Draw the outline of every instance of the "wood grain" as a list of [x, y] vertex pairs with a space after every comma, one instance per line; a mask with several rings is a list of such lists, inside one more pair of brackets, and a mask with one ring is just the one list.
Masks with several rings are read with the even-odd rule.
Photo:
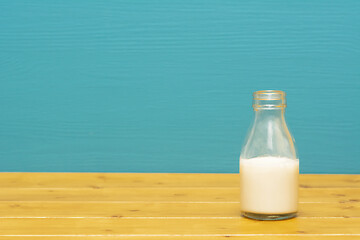
[[[141, 236], [141, 239], [148, 240], [175, 240], [187, 240], [191, 239], [198, 240], [224, 240], [229, 238], [239, 240], [239, 239], [260, 240], [320, 240], [358, 240], [359, 236], [354, 234], [350, 235], [342, 234], [333, 234], [335, 235], [327, 234], [316, 234], [312, 235], [308, 234], [292, 235], [258, 235], [244, 234], [240, 236], [230, 236], [226, 235], [220, 236], [183, 236], [179, 235], [161, 236]], [[45, 239], [54, 240], [62, 240], [66, 239], [71, 240], [80, 240], [84, 239], [88, 240], [98, 240], [99, 238], [103, 240], [133, 240], [137, 238], [133, 236], [117, 236], [99, 235], [95, 236], [83, 235], [70, 236], [68, 235], [58, 236], [50, 235], [39, 235], [33, 236], [25, 235], [13, 235], [11, 236], [2, 236], [2, 240], [18, 240], [22, 239], [31, 240]]]
[[[63, 188], [49, 189], [27, 188], [9, 188], [0, 190], [5, 193], [0, 194], [0, 201], [15, 201], [19, 200], [28, 201], [113, 201], [123, 202], [121, 201], [148, 202], [239, 202], [240, 189], [232, 188], [136, 188], [136, 190], [129, 188], [105, 188], [101, 189], [81, 188]], [[307, 188], [299, 190], [299, 194], [300, 202], [317, 202], [321, 203], [334, 202], [360, 202], [360, 189], [343, 189], [339, 188], [329, 189], [320, 189]]]
[[[173, 187], [196, 188], [194, 187], [209, 188], [219, 187], [224, 188], [239, 188], [239, 178], [238, 174], [190, 174], [168, 173], [102, 173], [28, 173], [21, 172], [17, 173], [0, 173], [0, 188], [9, 188], [13, 187], [18, 188], [96, 188], [120, 188], [149, 187], [154, 188]], [[360, 175], [356, 175], [334, 174], [330, 175], [324, 174], [320, 175], [308, 174], [300, 174], [300, 181], [301, 183], [300, 188], [360, 188]]]
[[[141, 203], [129, 202], [125, 203], [121, 202], [93, 202], [85, 200], [81, 202], [51, 201], [40, 201], [36, 202], [22, 201], [0, 201], [0, 219], [5, 218], [100, 218], [188, 218], [240, 218], [240, 211], [241, 203], [198, 203], [194, 202], [188, 203], [168, 202], [164, 203], [152, 202], [139, 202]], [[299, 218], [360, 218], [360, 202], [346, 202], [342, 203], [300, 203], [299, 208]]]
[[1, 223], [0, 235], [50, 235], [76, 235], [80, 234], [95, 235], [121, 235], [119, 236], [133, 235], [140, 238], [147, 235], [188, 235], [189, 238], [192, 235], [222, 235], [251, 234], [292, 234], [355, 234], [359, 234], [360, 218], [343, 218], [339, 219], [335, 218], [317, 219], [304, 219], [300, 218], [286, 221], [272, 222], [267, 222], [255, 221], [243, 218], [233, 219], [194, 219], [125, 219], [118, 218], [110, 219], [92, 219], [88, 218], [82, 219], [58, 219], [54, 218], [44, 219], [34, 219], [18, 218], [16, 219], [7, 219]]

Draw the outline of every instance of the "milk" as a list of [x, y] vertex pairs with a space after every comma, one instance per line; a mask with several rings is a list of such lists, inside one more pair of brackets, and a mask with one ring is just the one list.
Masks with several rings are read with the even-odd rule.
[[297, 211], [298, 195], [298, 187], [299, 161], [293, 159], [277, 157], [256, 157], [258, 158], [244, 159], [240, 159], [240, 177], [241, 207], [243, 212], [248, 212], [262, 214], [279, 214], [292, 213]]

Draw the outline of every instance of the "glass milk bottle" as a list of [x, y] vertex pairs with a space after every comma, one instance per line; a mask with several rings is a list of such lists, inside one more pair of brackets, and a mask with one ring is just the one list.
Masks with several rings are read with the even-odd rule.
[[285, 92], [273, 90], [266, 90], [264, 91], [258, 91], [253, 94], [253, 107], [255, 114], [255, 118], [251, 129], [247, 137], [240, 156], [240, 176], [241, 210], [243, 216], [259, 220], [280, 220], [295, 217], [298, 209], [298, 188], [299, 162], [293, 139], [287, 127], [285, 120], [284, 113], [286, 105]]

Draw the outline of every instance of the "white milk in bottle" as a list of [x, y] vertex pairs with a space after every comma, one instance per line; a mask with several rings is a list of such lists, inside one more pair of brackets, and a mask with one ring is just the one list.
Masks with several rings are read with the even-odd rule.
[[246, 159], [240, 159], [240, 183], [241, 199], [240, 199], [242, 211], [261, 214], [284, 214], [297, 212], [298, 198], [298, 187], [299, 161], [287, 158], [277, 157], [256, 157], [258, 158]]

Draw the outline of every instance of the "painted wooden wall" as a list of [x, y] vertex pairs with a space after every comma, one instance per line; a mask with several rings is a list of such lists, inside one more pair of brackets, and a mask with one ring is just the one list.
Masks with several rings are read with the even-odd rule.
[[1, 171], [69, 171], [134, 172], [237, 172], [239, 152], [249, 125], [252, 120], [251, 95], [253, 91], [263, 89], [282, 89], [288, 93], [287, 121], [298, 143], [302, 173], [360, 173], [360, 0], [273, 1], [257, 0], [240, 1], [200, 0], [152, 0], [106, 1], [76, 0], [72, 1], [54, 0], [2, 0], [0, 4], [0, 135]]

